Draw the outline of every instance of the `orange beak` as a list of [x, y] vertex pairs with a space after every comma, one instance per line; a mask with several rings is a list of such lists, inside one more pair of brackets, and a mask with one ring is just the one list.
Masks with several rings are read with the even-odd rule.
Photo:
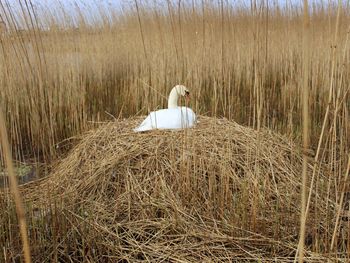
[[190, 100], [190, 93], [188, 92], [185, 93], [185, 98], [186, 102], [189, 102]]

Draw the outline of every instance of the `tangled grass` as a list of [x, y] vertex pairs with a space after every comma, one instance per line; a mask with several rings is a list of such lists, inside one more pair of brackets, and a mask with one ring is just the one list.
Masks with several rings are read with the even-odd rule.
[[[227, 120], [200, 116], [197, 128], [178, 131], [154, 131], [143, 133], [135, 133], [131, 131], [142, 119], [136, 118], [109, 122], [83, 136], [79, 144], [53, 169], [53, 173], [45, 179], [24, 185], [21, 190], [27, 206], [31, 208], [28, 214], [31, 241], [35, 240], [36, 246], [31, 249], [36, 262], [48, 260], [58, 260], [62, 262], [78, 262], [83, 259], [93, 262], [136, 262], [140, 261], [161, 262], [217, 262], [231, 260], [244, 261], [261, 260], [265, 262], [279, 260], [288, 262], [293, 260], [297, 245], [300, 210], [301, 165], [302, 160], [299, 148], [286, 138], [267, 130], [257, 131]], [[317, 187], [313, 194], [313, 201], [307, 226], [307, 262], [322, 260], [329, 237], [326, 228], [332, 224], [332, 211], [329, 207], [333, 202], [327, 198], [326, 188]], [[326, 181], [323, 174], [319, 171], [318, 182]], [[5, 246], [8, 254], [16, 246]]]

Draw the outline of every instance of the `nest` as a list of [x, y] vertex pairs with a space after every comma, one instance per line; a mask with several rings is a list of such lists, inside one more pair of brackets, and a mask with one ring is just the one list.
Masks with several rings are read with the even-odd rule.
[[[43, 253], [58, 253], [67, 249], [62, 243], [80, 243], [82, 247], [71, 249], [70, 258], [76, 260], [84, 256], [93, 261], [114, 262], [118, 259], [122, 262], [152, 261], [189, 261], [194, 262], [263, 259], [293, 258], [297, 246], [300, 211], [300, 196], [302, 159], [297, 146], [284, 137], [266, 130], [257, 131], [227, 120], [200, 116], [198, 125], [192, 129], [173, 131], [157, 130], [136, 134], [132, 130], [142, 119], [136, 118], [107, 123], [83, 136], [80, 142], [55, 168], [53, 173], [46, 179], [26, 185], [22, 189], [25, 199], [35, 206], [41, 217], [49, 218], [48, 222], [57, 221], [61, 227], [57, 243]], [[310, 208], [316, 213], [322, 213], [322, 203], [317, 210]], [[69, 226], [64, 232], [62, 225]]]

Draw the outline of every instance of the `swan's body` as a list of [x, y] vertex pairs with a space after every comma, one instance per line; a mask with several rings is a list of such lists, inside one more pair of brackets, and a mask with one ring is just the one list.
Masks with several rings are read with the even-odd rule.
[[168, 101], [168, 109], [163, 109], [156, 111], [151, 112], [146, 118], [139, 126], [133, 130], [136, 132], [146, 131], [154, 129], [180, 129], [189, 128], [194, 126], [196, 121], [196, 116], [194, 112], [190, 108], [186, 107], [178, 107], [177, 103], [179, 95], [187, 97], [189, 96], [189, 92], [186, 87], [180, 85], [176, 85], [170, 93]]
[[178, 108], [163, 109], [156, 111], [151, 112], [138, 128], [133, 130], [137, 132], [150, 130], [155, 129], [178, 129], [189, 128], [194, 126], [195, 120], [195, 115], [193, 111], [189, 108], [185, 107], [176, 107]]

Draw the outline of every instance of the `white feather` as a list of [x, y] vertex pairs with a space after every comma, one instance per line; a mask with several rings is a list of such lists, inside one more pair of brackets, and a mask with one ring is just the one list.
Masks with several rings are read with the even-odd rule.
[[138, 127], [134, 129], [135, 132], [139, 132], [146, 131], [154, 129], [179, 129], [190, 128], [194, 126], [196, 122], [196, 116], [194, 112], [190, 108], [186, 107], [178, 107], [177, 102], [179, 95], [184, 96], [190, 94], [186, 87], [181, 85], [176, 85], [170, 93], [168, 101], [168, 109], [163, 109], [151, 112], [142, 123]]
[[194, 112], [190, 108], [184, 107], [178, 107], [176, 108], [164, 109], [156, 111], [151, 112], [147, 117], [140, 125], [140, 126], [134, 129], [135, 132], [139, 132], [144, 131], [155, 129], [181, 129], [193, 127], [195, 125], [196, 117]]

